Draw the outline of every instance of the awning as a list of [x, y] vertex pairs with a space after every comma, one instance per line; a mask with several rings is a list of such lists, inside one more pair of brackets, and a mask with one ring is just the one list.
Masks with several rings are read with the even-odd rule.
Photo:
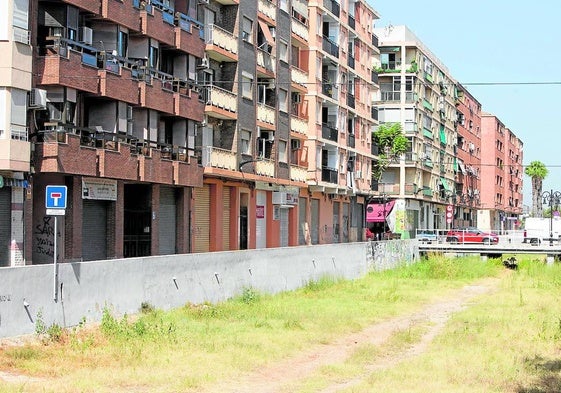
[[[384, 220], [390, 213], [396, 201], [392, 200], [385, 203], [385, 209], [384, 207], [384, 203], [374, 203], [368, 204], [366, 211], [366, 222], [384, 222]], [[385, 211], [385, 217], [383, 216]]]
[[451, 188], [449, 187], [448, 182], [446, 179], [441, 177], [440, 180], [442, 185], [446, 191], [451, 191]]
[[258, 20], [258, 22], [262, 31], [264, 35], [265, 39], [270, 46], [273, 47], [275, 43], [275, 41], [272, 35], [268, 26], [264, 21], [260, 20]]

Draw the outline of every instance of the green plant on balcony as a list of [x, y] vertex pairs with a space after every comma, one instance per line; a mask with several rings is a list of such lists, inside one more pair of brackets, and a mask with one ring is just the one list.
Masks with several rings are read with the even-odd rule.
[[377, 130], [373, 132], [372, 137], [373, 142], [379, 147], [379, 160], [373, 164], [372, 173], [373, 171], [373, 178], [380, 182], [383, 173], [392, 162], [397, 162], [398, 158], [409, 150], [409, 141], [404, 134], [400, 123], [386, 123], [380, 125]]
[[410, 67], [405, 71], [408, 73], [416, 73], [418, 70], [418, 65], [415, 59], [412, 59]]

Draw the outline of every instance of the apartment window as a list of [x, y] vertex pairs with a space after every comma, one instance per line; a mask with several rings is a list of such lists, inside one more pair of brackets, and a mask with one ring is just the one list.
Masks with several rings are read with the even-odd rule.
[[[279, 56], [280, 60], [286, 62], [287, 64], [289, 60], [288, 55], [288, 44], [286, 41], [280, 40], [279, 43]], [[294, 62], [298, 60], [293, 58], [296, 56], [293, 56], [292, 63], [292, 64], [297, 66], [299, 64], [294, 64]]]
[[242, 93], [242, 97], [248, 99], [253, 99], [253, 75], [250, 74], [244, 71], [243, 73], [242, 71], [242, 87], [241, 85]]
[[242, 27], [242, 39], [247, 42], [252, 43], [253, 41], [253, 37], [252, 33], [253, 27], [253, 21], [250, 19], [244, 16], [243, 18]]
[[288, 1], [286, 0], [280, 0], [279, 2], [279, 6], [282, 11], [289, 12], [288, 5]]
[[281, 140], [279, 140], [278, 143], [278, 154], [279, 162], [283, 162], [286, 163], [287, 161], [287, 141]]
[[118, 56], [123, 57], [127, 57], [128, 41], [128, 35], [127, 31], [119, 30], [118, 34], [117, 51]]
[[150, 45], [149, 50], [149, 67], [154, 69], [158, 69], [159, 63], [159, 50], [157, 46]]
[[279, 110], [283, 112], [288, 112], [288, 105], [287, 101], [288, 97], [288, 91], [285, 89], [279, 89], [278, 91], [279, 105]]
[[240, 149], [242, 154], [251, 155], [252, 151], [251, 150], [251, 132], [247, 130], [241, 130], [241, 142]]

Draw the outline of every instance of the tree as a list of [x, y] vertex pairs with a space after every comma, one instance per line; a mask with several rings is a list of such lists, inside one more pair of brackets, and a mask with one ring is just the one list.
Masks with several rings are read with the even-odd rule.
[[377, 130], [373, 132], [373, 141], [378, 147], [379, 151], [378, 155], [379, 159], [373, 166], [372, 172], [375, 180], [380, 181], [383, 173], [392, 162], [396, 162], [398, 158], [406, 152], [410, 143], [402, 131], [401, 123], [386, 123], [380, 125]]
[[538, 161], [532, 161], [525, 169], [524, 171], [527, 176], [531, 177], [532, 185], [532, 216], [541, 217], [543, 212], [542, 209], [542, 198], [541, 200], [543, 180], [548, 174], [548, 171], [546, 167], [542, 162]]

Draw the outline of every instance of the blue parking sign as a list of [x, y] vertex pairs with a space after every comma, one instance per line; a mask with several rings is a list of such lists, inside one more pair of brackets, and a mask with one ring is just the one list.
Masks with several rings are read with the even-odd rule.
[[66, 209], [67, 199], [67, 186], [46, 186], [46, 209]]

